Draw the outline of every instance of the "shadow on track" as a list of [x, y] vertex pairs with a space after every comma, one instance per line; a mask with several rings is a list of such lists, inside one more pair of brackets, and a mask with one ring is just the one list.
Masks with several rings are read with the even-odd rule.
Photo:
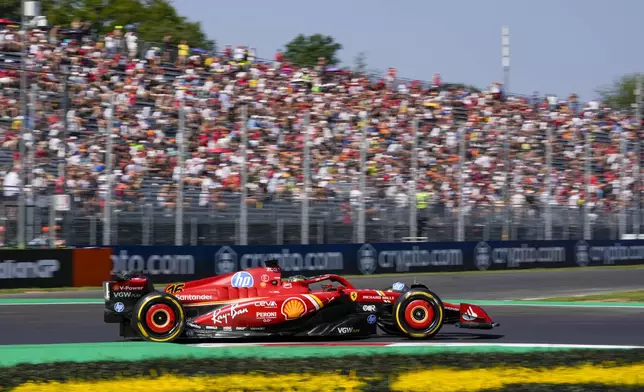
[[[460, 333], [439, 333], [434, 339], [422, 340], [414, 340], [396, 336], [388, 335], [381, 335], [361, 338], [355, 337], [282, 337], [278, 336], [268, 337], [236, 337], [204, 338], [194, 339], [184, 338], [176, 340], [174, 343], [179, 344], [224, 344], [229, 345], [240, 344], [285, 343], [304, 344], [308, 343], [319, 344], [349, 344], [354, 343], [366, 345], [372, 344], [376, 345], [386, 343], [419, 342], [450, 342], [467, 340], [468, 341], [495, 340], [501, 339], [506, 335], [475, 333]], [[124, 341], [142, 341], [142, 339], [133, 338], [121, 340]]]

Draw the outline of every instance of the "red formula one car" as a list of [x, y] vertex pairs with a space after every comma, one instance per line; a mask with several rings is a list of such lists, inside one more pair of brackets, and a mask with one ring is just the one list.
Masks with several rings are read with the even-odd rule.
[[[147, 341], [170, 342], [180, 338], [196, 338], [298, 336], [366, 337], [378, 333], [378, 328], [386, 333], [416, 339], [428, 339], [434, 337], [444, 324], [452, 324], [462, 328], [491, 329], [497, 326], [483, 309], [475, 305], [445, 303], [424, 285], [396, 283], [384, 290], [358, 289], [341, 276], [328, 274], [309, 278], [299, 277], [283, 278], [277, 261], [266, 261], [266, 266], [184, 283], [167, 285], [164, 292], [155, 291], [151, 282], [146, 277], [123, 274], [113, 281], [104, 282], [105, 323], [120, 323], [120, 336], [125, 337], [140, 337]], [[322, 288], [312, 290], [318, 283]]]

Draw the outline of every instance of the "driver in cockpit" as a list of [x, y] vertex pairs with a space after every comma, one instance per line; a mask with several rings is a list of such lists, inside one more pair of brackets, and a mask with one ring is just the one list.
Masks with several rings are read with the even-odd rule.
[[288, 278], [283, 278], [282, 280], [285, 282], [292, 282], [303, 281], [307, 279], [305, 276], [300, 275], [296, 275]]

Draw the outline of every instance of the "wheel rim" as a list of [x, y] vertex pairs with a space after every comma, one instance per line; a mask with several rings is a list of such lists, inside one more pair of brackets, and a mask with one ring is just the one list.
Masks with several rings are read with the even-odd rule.
[[146, 313], [146, 323], [148, 328], [153, 332], [159, 334], [164, 334], [170, 332], [175, 325], [176, 318], [174, 310], [169, 306], [165, 304], [156, 304], [151, 306]]
[[412, 301], [405, 307], [404, 316], [406, 322], [412, 329], [422, 330], [428, 328], [434, 320], [435, 316], [435, 313], [432, 306], [425, 300], [418, 299]]

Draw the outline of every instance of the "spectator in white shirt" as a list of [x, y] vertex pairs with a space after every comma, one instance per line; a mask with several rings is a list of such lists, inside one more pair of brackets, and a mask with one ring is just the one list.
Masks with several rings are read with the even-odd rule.
[[137, 56], [138, 50], [138, 38], [134, 32], [130, 31], [131, 32], [126, 33], [125, 38], [129, 56], [130, 58], [134, 58]]
[[3, 182], [3, 191], [5, 198], [6, 198], [11, 200], [17, 198], [20, 192], [21, 181], [18, 172], [19, 169], [14, 167], [12, 170], [5, 174]]

